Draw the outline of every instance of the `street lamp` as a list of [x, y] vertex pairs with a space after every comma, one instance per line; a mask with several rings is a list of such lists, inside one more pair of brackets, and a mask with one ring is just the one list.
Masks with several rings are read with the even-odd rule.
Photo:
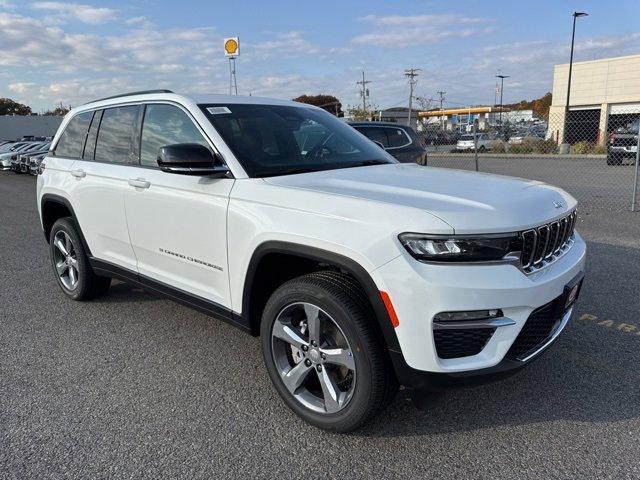
[[567, 122], [569, 109], [570, 93], [572, 70], [573, 57], [574, 49], [575, 31], [576, 25], [576, 19], [579, 17], [588, 16], [588, 14], [584, 12], [573, 12], [573, 22], [571, 44], [570, 57], [568, 77], [567, 92], [565, 111], [564, 125], [563, 134], [563, 143], [565, 143], [566, 137]]
[[501, 132], [502, 132], [502, 119], [503, 99], [503, 90], [504, 80], [505, 78], [509, 78], [511, 76], [503, 75], [496, 75], [496, 78], [500, 78], [501, 80], [500, 95], [500, 105], [499, 120]]

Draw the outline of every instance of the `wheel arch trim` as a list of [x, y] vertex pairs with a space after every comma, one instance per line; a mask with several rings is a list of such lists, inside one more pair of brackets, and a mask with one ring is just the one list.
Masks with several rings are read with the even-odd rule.
[[91, 251], [87, 243], [81, 228], [76, 214], [70, 201], [66, 198], [60, 195], [48, 193], [42, 195], [40, 203], [41, 220], [41, 224], [46, 241], [49, 242], [49, 236], [46, 228], [45, 227], [45, 217], [44, 219], [45, 205], [48, 203], [56, 203], [65, 207], [70, 212], [72, 221], [73, 221], [85, 251], [90, 258], [91, 254]]
[[391, 350], [400, 351], [399, 342], [378, 287], [371, 276], [364, 267], [354, 260], [337, 253], [306, 245], [281, 241], [266, 241], [258, 246], [253, 253], [245, 275], [242, 297], [242, 316], [245, 323], [250, 322], [251, 310], [251, 295], [259, 265], [264, 257], [274, 253], [294, 256], [327, 264], [340, 268], [354, 277], [361, 284], [374, 311], [377, 323], [382, 333], [387, 348]]

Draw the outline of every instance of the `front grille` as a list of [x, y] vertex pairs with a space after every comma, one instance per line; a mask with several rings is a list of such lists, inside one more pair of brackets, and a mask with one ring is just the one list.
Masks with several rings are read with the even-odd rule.
[[521, 236], [522, 242], [521, 264], [523, 269], [527, 272], [531, 272], [541, 268], [544, 264], [552, 261], [569, 247], [573, 239], [573, 237], [577, 215], [576, 211], [575, 211], [559, 220], [522, 232]]
[[439, 357], [443, 359], [447, 359], [471, 356], [480, 353], [496, 330], [495, 328], [472, 328], [468, 329], [433, 330], [434, 335], [436, 350]]
[[563, 297], [561, 296], [549, 303], [533, 311], [506, 355], [507, 358], [514, 359], [522, 358], [539, 348], [553, 334], [554, 328], [562, 318], [562, 314], [557, 313], [563, 311], [558, 308], [558, 302], [563, 301]]

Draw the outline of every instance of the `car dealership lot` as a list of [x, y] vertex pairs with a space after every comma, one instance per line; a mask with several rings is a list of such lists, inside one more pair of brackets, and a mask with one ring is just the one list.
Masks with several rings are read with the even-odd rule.
[[[488, 153], [478, 155], [478, 171], [483, 172], [514, 176], [543, 181], [561, 187], [576, 197], [580, 204], [579, 208], [582, 213], [595, 212], [603, 210], [618, 211], [630, 210], [633, 192], [634, 172], [635, 167], [631, 165], [606, 165], [606, 156], [566, 155], [504, 155]], [[475, 160], [473, 152], [462, 154], [458, 153], [428, 152], [428, 166], [475, 170]]]
[[2, 264], [0, 350], [0, 478], [118, 477], [169, 477], [326, 478], [541, 478], [638, 478], [640, 433], [640, 305], [638, 265], [640, 261], [640, 214], [588, 212], [577, 226], [590, 245], [586, 283], [571, 323], [550, 352], [518, 375], [503, 382], [467, 390], [412, 397], [402, 390], [392, 405], [364, 429], [349, 435], [329, 435], [305, 424], [286, 409], [272, 387], [262, 364], [258, 341], [228, 325], [181, 306], [118, 282], [107, 297], [80, 304], [68, 300], [57, 287], [36, 212], [34, 177], [0, 173]]

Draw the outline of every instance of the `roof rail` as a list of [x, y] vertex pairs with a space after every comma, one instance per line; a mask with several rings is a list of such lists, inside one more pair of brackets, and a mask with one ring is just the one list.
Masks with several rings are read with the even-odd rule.
[[85, 105], [89, 103], [93, 103], [106, 100], [129, 96], [145, 94], [164, 93], [174, 93], [173, 91], [166, 89], [156, 89], [152, 90], [148, 90], [129, 92], [93, 100], [89, 102], [85, 103]]

